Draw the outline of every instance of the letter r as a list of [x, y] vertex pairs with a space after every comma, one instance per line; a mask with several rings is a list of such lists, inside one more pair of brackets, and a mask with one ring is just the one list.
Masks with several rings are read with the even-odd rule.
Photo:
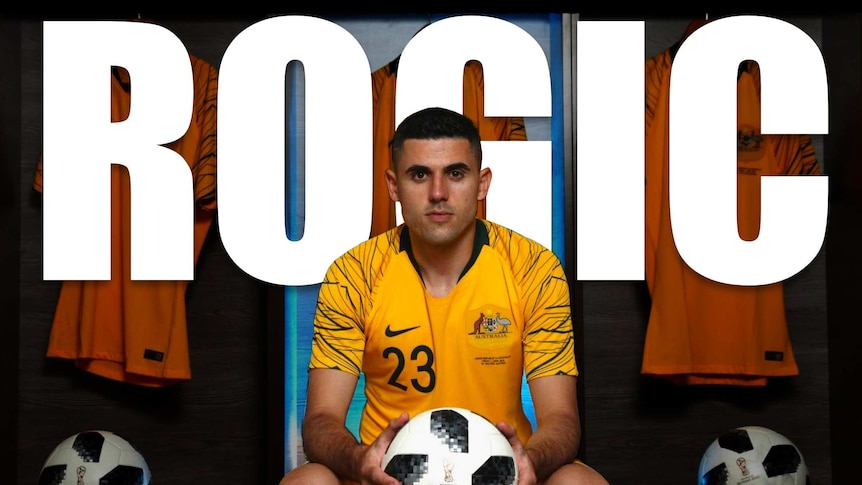
[[[188, 53], [179, 39], [164, 27], [142, 22], [90, 21], [45, 21], [44, 26], [44, 68], [43, 197], [44, 256], [43, 279], [48, 280], [108, 280], [111, 276], [111, 164], [122, 164], [128, 169], [131, 181], [131, 278], [135, 280], [193, 280], [193, 184], [189, 167], [179, 154], [163, 146], [181, 137], [188, 128], [191, 117], [193, 90], [191, 65]], [[111, 122], [110, 66], [120, 66], [129, 71], [134, 92], [128, 119], [118, 122]]]

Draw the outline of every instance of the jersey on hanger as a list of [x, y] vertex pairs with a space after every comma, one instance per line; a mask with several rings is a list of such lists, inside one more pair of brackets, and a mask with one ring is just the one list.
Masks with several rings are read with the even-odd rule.
[[[798, 375], [798, 371], [787, 327], [782, 283], [749, 287], [722, 284], [705, 278], [687, 266], [676, 251], [670, 226], [668, 196], [668, 94], [673, 50], [667, 50], [646, 61], [646, 279], [651, 297], [651, 306], [641, 370], [643, 374], [659, 377], [680, 384], [718, 384], [748, 386], [765, 386], [769, 377]], [[815, 175], [821, 173], [809, 135], [764, 135], [760, 132], [759, 71], [756, 63], [747, 61], [740, 70], [738, 81], [738, 222], [740, 237], [749, 240], [756, 238], [759, 226], [760, 196], [760, 175]]]
[[[187, 336], [185, 294], [189, 281], [134, 281], [130, 279], [130, 215], [131, 199], [129, 175], [125, 167], [114, 164], [111, 168], [111, 265], [111, 281], [63, 281], [53, 320], [47, 352], [47, 356], [74, 360], [80, 369], [112, 379], [138, 385], [158, 387], [191, 379]], [[196, 263], [213, 218], [215, 206], [217, 73], [213, 66], [201, 59], [191, 55], [194, 87], [194, 104], [190, 125], [184, 136], [169, 145], [187, 161], [193, 177], [195, 211], [194, 230], [194, 259]], [[132, 81], [124, 69], [113, 68], [111, 78], [111, 120], [117, 122], [127, 118], [130, 110]], [[42, 165], [40, 159], [32, 187], [42, 192]]]

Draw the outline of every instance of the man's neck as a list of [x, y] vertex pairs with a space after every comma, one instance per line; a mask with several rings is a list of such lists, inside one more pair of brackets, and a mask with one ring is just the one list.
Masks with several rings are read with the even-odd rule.
[[419, 274], [427, 291], [433, 296], [440, 297], [447, 296], [468, 270], [478, 256], [482, 246], [487, 243], [487, 231], [480, 221], [476, 219], [476, 224], [469, 230], [464, 232], [459, 239], [452, 244], [444, 246], [426, 244], [419, 240], [414, 238], [408, 228], [404, 228], [401, 237], [401, 249], [407, 252], [414, 267]]
[[478, 258], [484, 246], [490, 243], [487, 227], [477, 218], [472, 231], [465, 233], [458, 243], [444, 247], [418, 244], [418, 249], [414, 242], [408, 227], [404, 227], [401, 233], [400, 249], [408, 254], [411, 262], [429, 293], [436, 297], [443, 297], [449, 294], [458, 282], [469, 270]]
[[456, 284], [469, 261], [473, 251], [474, 233], [472, 229], [453, 246], [441, 246], [427, 245], [414, 241], [412, 250], [426, 289], [433, 297], [443, 297], [449, 294]]

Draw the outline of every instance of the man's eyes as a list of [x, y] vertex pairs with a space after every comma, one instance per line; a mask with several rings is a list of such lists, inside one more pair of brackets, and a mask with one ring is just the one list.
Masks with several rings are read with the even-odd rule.
[[[417, 180], [421, 180], [430, 177], [430, 172], [423, 170], [413, 170], [409, 172], [412, 179]], [[446, 172], [448, 176], [457, 179], [463, 178], [465, 175], [465, 171], [460, 169], [454, 169]]]

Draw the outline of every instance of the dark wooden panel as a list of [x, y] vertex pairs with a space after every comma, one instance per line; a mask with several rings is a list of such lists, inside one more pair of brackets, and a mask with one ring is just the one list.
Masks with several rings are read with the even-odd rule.
[[862, 126], [859, 114], [862, 110], [862, 15], [854, 14], [828, 16], [824, 20], [824, 54], [830, 86], [830, 133], [827, 138], [826, 149], [829, 157], [830, 189], [830, 211], [826, 246], [829, 254], [827, 268], [829, 359], [831, 390], [830, 414], [833, 425], [832, 439], [834, 483], [852, 483], [858, 481], [859, 456], [862, 452], [862, 445], [858, 439], [862, 431], [862, 419], [858, 418], [862, 400], [855, 388], [862, 373], [862, 353], [859, 349], [862, 333], [859, 315], [862, 267], [862, 179], [862, 146], [859, 142]]
[[19, 298], [18, 284], [19, 274], [20, 200], [19, 194], [20, 120], [21, 74], [20, 67], [20, 22], [10, 19], [0, 19], [0, 319], [3, 323], [0, 329], [0, 388], [5, 389], [4, 398], [0, 400], [0, 431], [4, 437], [0, 445], [0, 469], [7, 471], [4, 475], [10, 480], [16, 480], [17, 401], [8, 397], [10, 391], [18, 388], [18, 330]]

